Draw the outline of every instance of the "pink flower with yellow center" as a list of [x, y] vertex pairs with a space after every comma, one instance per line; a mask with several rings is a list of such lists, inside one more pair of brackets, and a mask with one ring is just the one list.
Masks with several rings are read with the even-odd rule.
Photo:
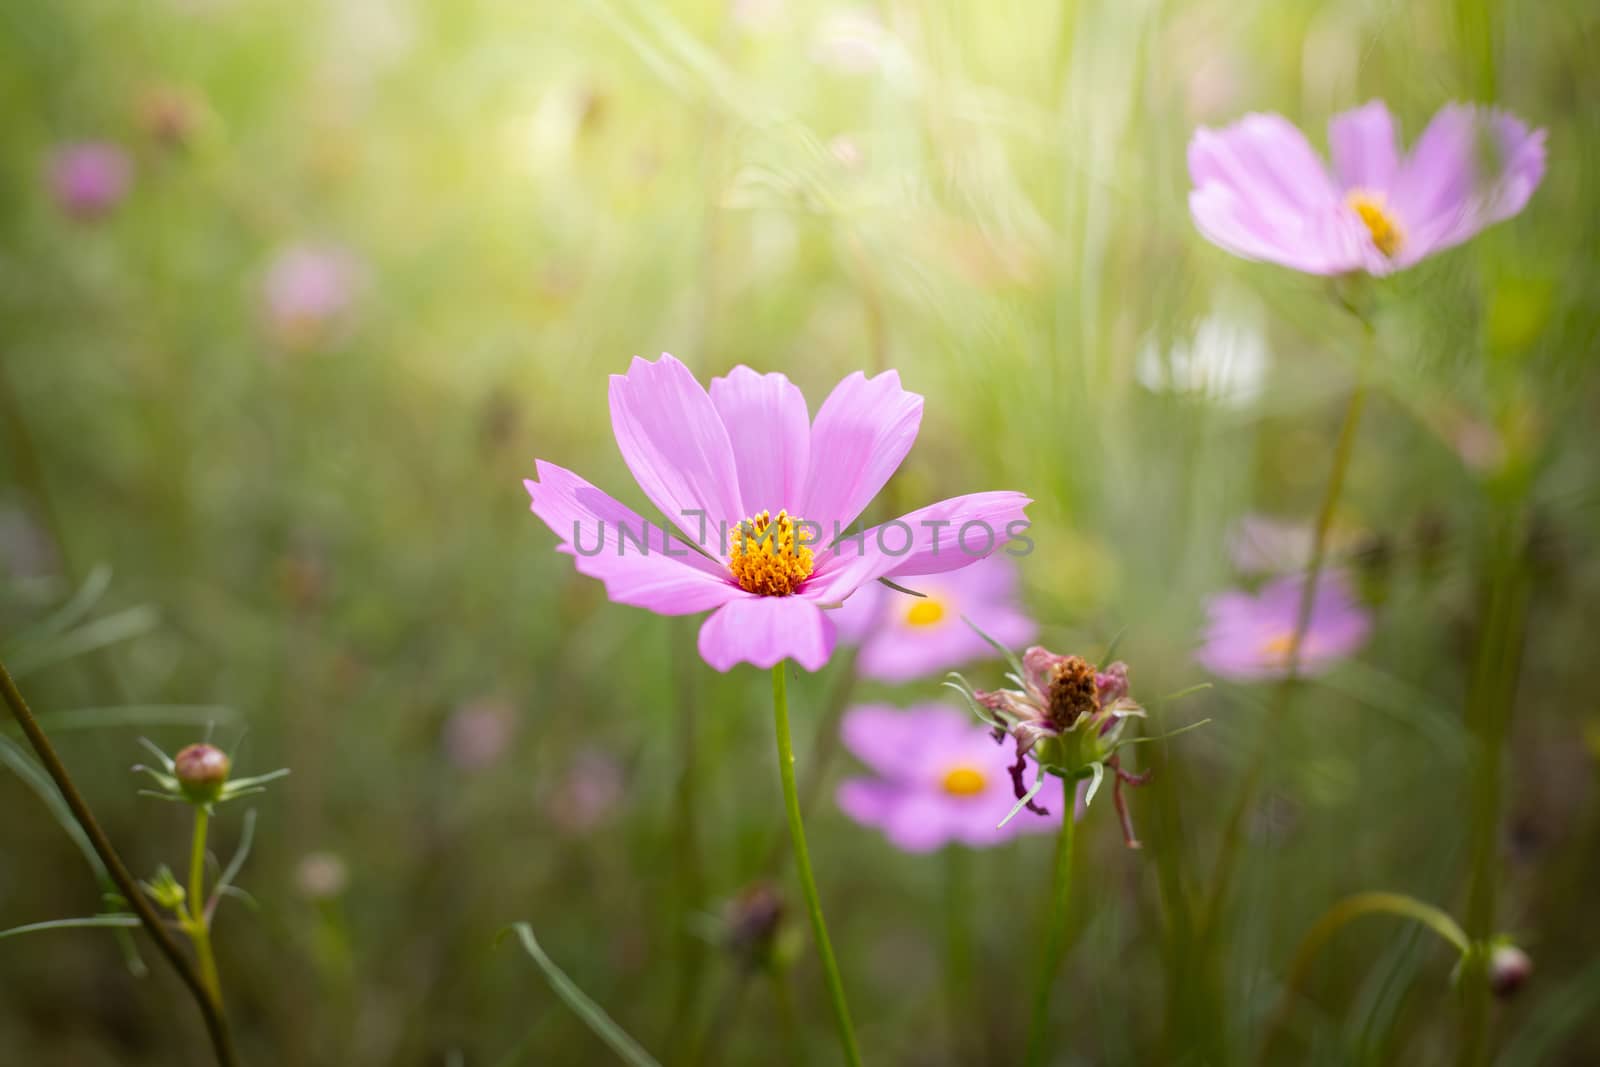
[[1401, 156], [1393, 117], [1381, 101], [1336, 115], [1330, 122], [1331, 172], [1300, 130], [1278, 114], [1252, 114], [1222, 129], [1199, 128], [1189, 145], [1190, 207], [1196, 226], [1208, 240], [1237, 255], [1323, 276], [1361, 271], [1382, 276], [1414, 265], [1426, 257], [1464, 242], [1488, 226], [1520, 212], [1542, 180], [1545, 167], [1545, 130], [1533, 130], [1508, 112], [1457, 104], [1447, 105], [1436, 114], [1408, 155]]
[[920, 597], [912, 597], [877, 585], [862, 589], [838, 611], [836, 619], [842, 639], [860, 644], [856, 668], [863, 677], [892, 684], [928, 676], [996, 655], [993, 648], [964, 619], [1006, 646], [1026, 644], [1034, 638], [1038, 625], [1021, 609], [1017, 564], [1002, 552], [961, 570], [917, 579], [913, 584]]
[[[1005, 822], [1015, 805], [1006, 751], [995, 744], [991, 729], [955, 709], [928, 703], [902, 711], [879, 704], [848, 709], [840, 725], [844, 745], [877, 776], [842, 782], [836, 798], [841, 809], [856, 822], [882, 830], [892, 844], [907, 852], [928, 852], [953, 842], [981, 849], [1029, 832], [1049, 832], [1060, 826], [1056, 818], [1045, 818], [1025, 810]], [[1064, 797], [1063, 779], [1050, 777], [1039, 797], [1058, 813]]]
[[958, 570], [1001, 548], [1025, 528], [1028, 498], [1016, 492], [985, 492], [950, 498], [863, 531], [852, 526], [906, 456], [920, 427], [922, 397], [904, 390], [893, 370], [869, 379], [857, 371], [839, 383], [811, 419], [805, 398], [785, 375], [737, 367], [705, 390], [682, 363], [666, 353], [656, 363], [636, 358], [626, 374], [610, 377], [611, 424], [622, 456], [646, 497], [665, 515], [667, 522], [652, 523], [566, 469], [539, 459], [535, 479], [525, 481], [533, 511], [556, 534], [580, 573], [603, 581], [610, 599], [668, 616], [713, 612], [700, 629], [698, 650], [709, 665], [724, 672], [741, 661], [768, 669], [787, 658], [812, 671], [827, 663], [835, 643], [835, 623], [823, 609], [837, 606], [879, 578], [901, 579]]
[[[1237, 682], [1284, 678], [1290, 671], [1289, 659], [1305, 580], [1297, 576], [1272, 581], [1255, 594], [1235, 590], [1212, 597], [1207, 606], [1209, 620], [1196, 659], [1214, 674]], [[1338, 660], [1354, 654], [1366, 642], [1371, 630], [1371, 618], [1354, 597], [1346, 578], [1336, 571], [1320, 577], [1298, 655], [1298, 675], [1322, 673]]]

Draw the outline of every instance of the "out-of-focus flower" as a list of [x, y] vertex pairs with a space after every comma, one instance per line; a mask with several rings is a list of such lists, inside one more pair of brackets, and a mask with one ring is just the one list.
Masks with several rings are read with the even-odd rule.
[[[1043, 813], [1035, 798], [1053, 780], [1087, 781], [1087, 789], [1079, 794], [1081, 806], [1088, 807], [1108, 770], [1112, 774], [1114, 802], [1128, 847], [1140, 848], [1122, 792], [1122, 784], [1143, 785], [1149, 776], [1132, 774], [1122, 767], [1119, 752], [1127, 719], [1146, 716], [1143, 707], [1129, 696], [1128, 667], [1120, 661], [1101, 670], [1077, 655], [1058, 655], [1038, 645], [1026, 649], [1020, 660], [1012, 656], [1010, 678], [1022, 688], [988, 691], [975, 689], [957, 674], [949, 685], [962, 693], [982, 720], [990, 726], [992, 739], [1003, 742], [1008, 735], [1015, 741], [1015, 761], [1008, 767], [1015, 798], [1030, 810]], [[1039, 769], [1035, 786], [1028, 788], [1024, 777], [1030, 755]]]
[[565, 833], [576, 836], [589, 832], [610, 820], [621, 803], [625, 787], [623, 769], [613, 755], [598, 749], [587, 749], [578, 753], [552, 793], [547, 798], [547, 809], [554, 824]]
[[714, 611], [700, 629], [698, 647], [704, 661], [722, 672], [741, 662], [769, 668], [788, 658], [808, 670], [818, 670], [830, 657], [837, 632], [824, 608], [837, 606], [879, 577], [901, 578], [954, 571], [990, 554], [1025, 529], [1027, 497], [1015, 492], [986, 492], [951, 498], [854, 534], [849, 528], [904, 459], [921, 425], [922, 397], [904, 390], [893, 370], [869, 379], [858, 372], [841, 381], [811, 420], [802, 393], [781, 372], [763, 375], [743, 366], [712, 382], [709, 395], [681, 362], [665, 354], [655, 364], [636, 358], [626, 375], [611, 376], [610, 399], [613, 428], [622, 456], [647, 497], [676, 525], [687, 545], [564, 468], [537, 460], [537, 480], [525, 481], [533, 511], [556, 534], [580, 573], [602, 580], [610, 599], [670, 616]]
[[992, 657], [995, 651], [962, 617], [968, 619], [1005, 646], [1022, 645], [1034, 637], [1038, 625], [1021, 609], [1016, 563], [1000, 553], [962, 570], [915, 580], [918, 598], [896, 593], [878, 584], [861, 590], [834, 615], [842, 639], [861, 644], [856, 668], [863, 677], [886, 682], [902, 682], [958, 667], [975, 660]]
[[295, 868], [295, 885], [299, 892], [308, 899], [319, 901], [332, 899], [342, 895], [347, 887], [349, 878], [347, 865], [338, 854], [328, 851], [316, 851], [305, 854]]
[[846, 170], [854, 171], [860, 168], [864, 160], [864, 154], [858, 141], [852, 136], [845, 134], [839, 134], [830, 139], [827, 144], [830, 155]]
[[119, 146], [106, 142], [80, 142], [61, 146], [52, 154], [48, 170], [49, 186], [54, 199], [63, 212], [76, 219], [89, 221], [105, 217], [123, 200], [131, 184], [133, 172], [131, 160]]
[[754, 32], [766, 32], [775, 28], [784, 16], [785, 0], [731, 0], [730, 13], [734, 21], [747, 30]]
[[[1270, 582], [1255, 594], [1235, 590], [1213, 596], [1207, 606], [1209, 620], [1196, 659], [1215, 675], [1241, 682], [1287, 677], [1305, 578], [1295, 575]], [[1366, 642], [1371, 630], [1371, 617], [1357, 602], [1343, 573], [1330, 571], [1320, 576], [1297, 658], [1297, 674], [1314, 674], [1353, 654]]]
[[205, 113], [204, 105], [194, 91], [174, 86], [153, 86], [141, 92], [136, 107], [136, 119], [139, 126], [150, 139], [165, 148], [175, 150], [187, 147], [196, 132]]
[[464, 771], [480, 771], [496, 763], [505, 753], [516, 732], [517, 718], [514, 710], [505, 700], [486, 699], [465, 704], [454, 711], [445, 723], [442, 740], [445, 753], [452, 764]]
[[[928, 852], [951, 842], [986, 848], [1027, 832], [1048, 832], [1058, 824], [1025, 811], [1005, 822], [1015, 803], [1004, 750], [997, 748], [991, 731], [953, 708], [929, 703], [901, 711], [887, 706], [858, 706], [847, 711], [841, 723], [841, 738], [853, 754], [875, 772], [876, 778], [846, 780], [837, 792], [840, 809], [859, 823], [882, 830], [893, 845], [908, 852]], [[1049, 804], [1062, 804], [1065, 790], [1061, 779], [1051, 779], [1043, 795]]]
[[1401, 158], [1393, 118], [1381, 100], [1335, 116], [1330, 125], [1333, 168], [1331, 173], [1300, 131], [1280, 115], [1252, 114], [1223, 129], [1198, 129], [1189, 147], [1189, 167], [1194, 185], [1189, 206], [1202, 235], [1233, 254], [1320, 275], [1362, 271], [1379, 276], [1412, 266], [1430, 254], [1458, 245], [1488, 226], [1519, 213], [1542, 179], [1545, 167], [1545, 134], [1504, 111], [1450, 104], [1438, 112], [1407, 157]]
[[38, 578], [56, 573], [60, 570], [59, 557], [53, 541], [46, 530], [21, 506], [0, 506], [0, 570], [12, 579]]
[[813, 61], [823, 67], [845, 74], [865, 74], [879, 69], [894, 39], [875, 13], [864, 9], [845, 9], [828, 14], [819, 24], [811, 52]]
[[353, 255], [341, 247], [316, 244], [297, 244], [281, 250], [269, 265], [263, 281], [262, 297], [269, 328], [280, 341], [292, 347], [310, 347], [326, 339], [342, 320], [353, 302], [360, 272]]
[[1257, 314], [1229, 314], [1218, 311], [1202, 319], [1189, 339], [1176, 339], [1164, 355], [1153, 337], [1147, 340], [1138, 353], [1135, 369], [1140, 384], [1151, 390], [1200, 396], [1231, 407], [1247, 407], [1262, 395], [1269, 361], [1269, 352], [1264, 321]]

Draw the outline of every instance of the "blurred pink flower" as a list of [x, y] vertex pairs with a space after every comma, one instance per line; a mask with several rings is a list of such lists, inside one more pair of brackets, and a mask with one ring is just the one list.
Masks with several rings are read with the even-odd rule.
[[[1304, 578], [1295, 576], [1272, 581], [1254, 595], [1237, 590], [1213, 596], [1207, 606], [1209, 621], [1196, 659], [1212, 673], [1237, 682], [1284, 678], [1289, 670], [1288, 655], [1297, 623]], [[1299, 652], [1298, 674], [1321, 673], [1338, 660], [1352, 655], [1366, 642], [1371, 630], [1371, 617], [1356, 601], [1344, 576], [1336, 571], [1320, 577]]]
[[488, 699], [464, 704], [452, 713], [446, 722], [443, 733], [444, 750], [450, 762], [463, 771], [477, 771], [491, 766], [503, 756], [516, 733], [517, 717], [513, 708], [504, 700]]
[[1439, 110], [1407, 157], [1400, 156], [1393, 117], [1381, 101], [1334, 116], [1328, 131], [1334, 165], [1331, 174], [1301, 131], [1279, 115], [1252, 114], [1221, 130], [1199, 128], [1189, 146], [1189, 166], [1194, 186], [1189, 202], [1196, 226], [1207, 239], [1234, 254], [1323, 276], [1361, 270], [1380, 276], [1412, 266], [1430, 254], [1458, 245], [1488, 226], [1519, 213], [1541, 181], [1545, 167], [1545, 134], [1504, 111], [1453, 104]]
[[886, 682], [903, 682], [959, 667], [967, 663], [996, 656], [996, 651], [963, 620], [963, 615], [996, 640], [1007, 647], [1029, 643], [1036, 634], [1037, 625], [1021, 608], [1016, 563], [1001, 553], [961, 570], [913, 580], [912, 585], [922, 598], [906, 596], [876, 584], [862, 589], [839, 609], [834, 617], [842, 639], [861, 644], [856, 668], [863, 677]]
[[585, 749], [576, 755], [554, 792], [547, 799], [548, 811], [554, 824], [565, 833], [575, 835], [586, 833], [606, 823], [614, 815], [624, 796], [625, 784], [623, 769], [614, 756], [601, 749]]
[[[992, 729], [951, 708], [927, 703], [903, 711], [880, 705], [854, 707], [847, 711], [841, 723], [841, 737], [850, 751], [876, 774], [875, 778], [850, 779], [841, 784], [836, 798], [841, 809], [856, 822], [882, 830], [894, 846], [908, 852], [929, 852], [951, 842], [984, 848], [1026, 833], [1053, 831], [1059, 823], [1024, 810], [1000, 826], [1017, 802], [1013, 794], [1006, 750], [997, 745]], [[1050, 776], [1038, 797], [1058, 812], [1064, 796], [1063, 779]]]
[[298, 244], [281, 249], [269, 266], [263, 281], [262, 298], [270, 328], [280, 340], [295, 346], [310, 345], [322, 340], [352, 304], [360, 271], [354, 258], [347, 250], [334, 245]]
[[121, 202], [129, 189], [132, 179], [132, 164], [126, 153], [118, 146], [105, 142], [80, 142], [61, 146], [51, 156], [48, 175], [52, 195], [63, 212], [74, 218], [87, 221], [104, 217]]
[[869, 379], [858, 372], [842, 380], [811, 421], [804, 397], [783, 373], [760, 374], [743, 365], [712, 381], [709, 395], [682, 363], [665, 353], [657, 363], [635, 359], [627, 374], [611, 376], [611, 425], [624, 459], [646, 496], [675, 524], [689, 545], [671, 536], [665, 522], [652, 524], [568, 470], [542, 460], [536, 461], [537, 480], [525, 480], [533, 511], [556, 534], [579, 572], [602, 581], [611, 600], [671, 616], [713, 611], [700, 629], [698, 651], [719, 672], [745, 662], [767, 669], [788, 658], [810, 671], [828, 662], [835, 640], [835, 625], [823, 609], [838, 605], [878, 578], [940, 573], [964, 567], [999, 548], [1024, 527], [1027, 498], [1015, 492], [988, 492], [950, 498], [862, 532], [849, 529], [906, 456], [921, 424], [922, 397], [904, 390], [893, 370]]

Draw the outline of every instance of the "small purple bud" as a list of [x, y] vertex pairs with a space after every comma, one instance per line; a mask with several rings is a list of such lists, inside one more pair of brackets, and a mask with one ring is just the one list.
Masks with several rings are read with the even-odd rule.
[[1532, 960], [1523, 950], [1512, 944], [1500, 944], [1493, 949], [1489, 961], [1488, 977], [1490, 989], [1497, 998], [1508, 999], [1517, 993], [1531, 976], [1533, 968]]
[[190, 745], [179, 751], [174, 758], [174, 773], [189, 800], [198, 804], [208, 804], [218, 799], [231, 771], [231, 762], [228, 756], [215, 746], [201, 743]]

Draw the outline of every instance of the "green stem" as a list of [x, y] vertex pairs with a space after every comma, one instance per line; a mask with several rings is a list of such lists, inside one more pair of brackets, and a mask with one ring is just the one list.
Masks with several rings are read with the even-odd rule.
[[[1317, 586], [1326, 561], [1328, 535], [1342, 490], [1367, 392], [1363, 374], [1359, 374], [1347, 404], [1334, 455], [1332, 467], [1315, 524], [1310, 558], [1307, 565], [1286, 658], [1287, 673], [1276, 689], [1240, 789], [1223, 830], [1213, 882], [1201, 924], [1202, 937], [1212, 939], [1234, 875], [1245, 819], [1259, 792], [1267, 763], [1275, 745], [1277, 732], [1292, 703], [1300, 665], [1302, 647], [1315, 602]], [[1367, 329], [1370, 349], [1371, 328]]]
[[779, 764], [789, 828], [798, 872], [825, 977], [841, 1045], [847, 1063], [854, 1067], [859, 1067], [861, 1061], [846, 1001], [842, 980], [826, 926], [806, 842], [794, 770], [794, 760], [789, 721], [785, 670], [787, 661], [780, 661], [772, 670], [774, 710]]
[[1050, 994], [1063, 957], [1070, 907], [1071, 881], [1076, 821], [1073, 783], [1068, 783], [1055, 855], [1051, 909], [1042, 963], [1036, 987], [1024, 1063], [1031, 1067], [1044, 1063], [1049, 1016]]
[[191, 850], [188, 894], [188, 921], [183, 925], [195, 949], [202, 979], [212, 1000], [219, 1008], [223, 1004], [220, 980], [211, 943], [205, 893], [205, 858], [210, 814], [203, 805], [194, 805], [195, 819]]
[[[1524, 534], [1522, 514], [1518, 509], [1506, 509], [1497, 520], [1490, 549], [1489, 578], [1484, 615], [1468, 701], [1467, 716], [1474, 743], [1469, 795], [1471, 860], [1466, 922], [1470, 937], [1485, 943], [1494, 933], [1499, 847], [1500, 813], [1504, 756], [1519, 667], [1528, 596], [1520, 561]], [[1464, 1011], [1459, 1062], [1465, 1067], [1479, 1067], [1489, 1061], [1488, 1031], [1490, 992], [1486, 970], [1477, 966], [1463, 972]]]
[[0, 663], [0, 692], [27, 738], [122, 895], [190, 991], [203, 1017], [220, 1067], [234, 1067], [238, 1062], [220, 1001], [212, 998], [204, 981], [126, 867], [87, 805], [4, 665]]
[[979, 1044], [971, 1026], [976, 1017], [972, 1011], [973, 959], [974, 954], [971, 893], [972, 870], [969, 851], [963, 845], [951, 844], [944, 849], [946, 864], [946, 941], [945, 976], [952, 1047], [958, 1060], [968, 1063]]
[[1259, 1061], [1264, 1064], [1269, 1062], [1275, 1038], [1283, 1028], [1293, 1008], [1295, 998], [1311, 963], [1322, 948], [1343, 926], [1362, 916], [1384, 913], [1419, 922], [1447, 941], [1465, 957], [1469, 952], [1471, 944], [1466, 933], [1449, 914], [1438, 908], [1403, 894], [1377, 891], [1357, 894], [1339, 901], [1317, 920], [1304, 937], [1290, 966], [1277, 1011], [1268, 1025], [1260, 1052]]

